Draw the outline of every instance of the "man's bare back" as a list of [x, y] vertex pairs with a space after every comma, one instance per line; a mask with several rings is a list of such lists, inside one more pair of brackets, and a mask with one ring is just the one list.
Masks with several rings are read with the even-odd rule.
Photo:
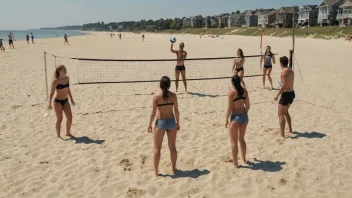
[[282, 81], [286, 86], [285, 86], [283, 91], [286, 92], [292, 92], [294, 89], [294, 72], [290, 67], [289, 69], [288, 67], [283, 69], [281, 77]]

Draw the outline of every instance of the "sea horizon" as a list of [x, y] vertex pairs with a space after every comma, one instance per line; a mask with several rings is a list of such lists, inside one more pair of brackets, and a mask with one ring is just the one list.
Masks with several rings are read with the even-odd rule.
[[69, 36], [74, 36], [85, 35], [86, 33], [76, 30], [46, 30], [34, 29], [30, 29], [28, 30], [0, 30], [0, 38], [4, 39], [2, 40], [4, 41], [8, 40], [8, 34], [11, 32], [13, 35], [15, 40], [26, 40], [26, 37], [27, 33], [30, 37], [32, 32], [34, 36], [34, 39], [53, 38], [62, 37], [66, 34]]

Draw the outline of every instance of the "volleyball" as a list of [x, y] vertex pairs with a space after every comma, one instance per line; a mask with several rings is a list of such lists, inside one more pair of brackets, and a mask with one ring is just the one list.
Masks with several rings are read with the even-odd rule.
[[170, 39], [171, 44], [172, 43], [175, 43], [177, 41], [175, 36], [172, 36]]

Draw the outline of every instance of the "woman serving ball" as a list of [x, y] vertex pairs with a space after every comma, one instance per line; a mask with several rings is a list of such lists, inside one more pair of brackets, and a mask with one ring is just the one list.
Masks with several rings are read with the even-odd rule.
[[183, 42], [182, 41], [179, 45], [179, 50], [175, 50], [173, 49], [173, 45], [176, 41], [176, 37], [171, 37], [170, 41], [171, 43], [171, 49], [170, 47], [171, 52], [176, 54], [177, 58], [177, 64], [175, 70], [175, 74], [176, 82], [175, 80], [176, 88], [176, 92], [178, 92], [178, 85], [179, 77], [180, 73], [181, 73], [186, 93], [188, 93], [187, 89], [186, 72], [184, 62], [187, 56], [187, 52], [183, 50], [185, 46]]

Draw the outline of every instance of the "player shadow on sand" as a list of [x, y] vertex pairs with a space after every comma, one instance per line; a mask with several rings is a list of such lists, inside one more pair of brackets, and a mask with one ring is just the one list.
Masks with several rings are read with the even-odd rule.
[[291, 137], [291, 139], [306, 138], [310, 138], [308, 139], [315, 138], [324, 138], [326, 135], [325, 134], [313, 131], [314, 132], [303, 132], [305, 133], [297, 132], [293, 132], [292, 134], [296, 135], [293, 137]]
[[81, 136], [83, 137], [73, 137], [67, 140], [72, 140], [76, 141], [75, 144], [101, 144], [105, 142], [105, 140], [93, 140], [86, 136]]
[[204, 175], [208, 175], [210, 172], [209, 170], [205, 169], [201, 171], [199, 169], [195, 169], [193, 170], [189, 170], [185, 171], [181, 170], [177, 170], [175, 174], [174, 175], [164, 174], [160, 174], [157, 176], [165, 177], [169, 177], [173, 179], [182, 178], [198, 178]]
[[254, 157], [254, 162], [249, 161], [247, 162], [248, 166], [240, 166], [240, 168], [245, 168], [253, 170], [262, 170], [266, 172], [277, 172], [283, 170], [282, 164], [283, 165], [287, 164], [285, 163], [287, 162], [283, 162], [275, 161], [277, 162], [268, 161], [264, 161], [258, 160], [255, 158]]
[[194, 96], [203, 97], [207, 97], [214, 98], [222, 96], [220, 95], [211, 95], [198, 93], [190, 92], [187, 94]]

